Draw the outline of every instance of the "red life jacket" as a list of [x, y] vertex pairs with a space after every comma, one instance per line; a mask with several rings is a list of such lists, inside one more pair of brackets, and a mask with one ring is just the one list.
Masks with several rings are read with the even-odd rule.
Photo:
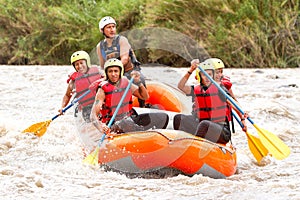
[[[89, 86], [95, 81], [101, 79], [102, 77], [97, 67], [90, 67], [87, 73], [85, 74], [83, 74], [79, 72], [74, 72], [70, 77], [67, 82], [68, 82], [71, 80], [73, 80], [75, 82], [76, 98], [80, 97], [82, 94], [88, 90], [89, 90]], [[80, 100], [79, 103], [82, 107], [85, 107], [93, 104], [95, 97], [95, 92], [90, 92], [90, 93]]]
[[199, 119], [199, 121], [205, 120], [209, 120], [215, 122], [226, 122], [231, 121], [230, 108], [226, 101], [225, 101], [220, 98], [218, 88], [214, 85], [210, 85], [208, 89], [206, 91], [199, 85], [195, 85], [194, 90], [195, 98], [194, 111]]
[[[120, 81], [120, 85], [117, 87], [113, 85], [107, 81], [103, 81], [100, 85], [100, 87], [105, 93], [105, 99], [101, 112], [102, 118], [101, 118], [103, 123], [108, 123], [111, 118], [116, 109], [116, 108], [124, 93], [129, 83], [128, 79], [124, 76]], [[129, 90], [116, 116], [115, 120], [119, 120], [126, 116], [130, 116], [130, 113], [132, 109], [132, 93], [130, 89]]]
[[[232, 86], [232, 84], [229, 77], [227, 76], [222, 76], [221, 80], [221, 84], [224, 85], [227, 90], [230, 90]], [[232, 118], [231, 111], [231, 105], [229, 110], [227, 110], [228, 114], [229, 118], [230, 116], [229, 120], [230, 119]]]
[[224, 85], [227, 90], [231, 90], [230, 89], [232, 85], [232, 84], [229, 77], [227, 76], [222, 76], [221, 80], [221, 84]]

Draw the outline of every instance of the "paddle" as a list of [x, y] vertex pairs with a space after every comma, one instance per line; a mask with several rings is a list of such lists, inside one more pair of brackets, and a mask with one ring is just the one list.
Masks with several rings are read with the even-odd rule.
[[[28, 133], [28, 132], [32, 133], [37, 136], [40, 137], [44, 135], [47, 129], [47, 128], [53, 120], [60, 116], [60, 114], [56, 114], [52, 119], [42, 122], [37, 123], [32, 125], [26, 129], [21, 132], [24, 133]], [[75, 99], [66, 107], [62, 110], [63, 113], [73, 106], [74, 105], [88, 94], [92, 91], [88, 90], [79, 97]]]
[[[100, 147], [104, 140], [106, 135], [104, 132], [97, 146], [93, 152], [87, 156], [86, 157], [83, 161], [85, 163], [93, 165], [97, 165], [98, 163], [98, 155], [100, 148]], [[108, 124], [109, 129], [110, 128], [121, 106], [125, 98], [132, 83], [134, 79], [132, 76], [131, 78], [128, 85], [125, 90], [119, 102], [113, 115]]]
[[[246, 135], [248, 139], [248, 145], [251, 152], [259, 164], [263, 157], [265, 157], [267, 154], [268, 156], [268, 151], [261, 142], [260, 139], [251, 134], [250, 134], [247, 130]], [[241, 127], [242, 129], [244, 126], [240, 120], [239, 120], [237, 115], [235, 114], [237, 113], [232, 112], [232, 113], [234, 117]]]
[[[252, 121], [250, 117], [247, 117], [248, 121], [255, 127], [258, 132], [260, 139], [262, 143], [269, 152], [277, 159], [281, 160], [289, 156], [290, 152], [290, 150], [288, 146], [274, 134], [266, 130], [259, 127]], [[202, 69], [200, 65], [198, 67], [202, 73], [204, 73], [207, 78], [214, 84], [223, 95], [225, 95], [228, 100], [244, 115], [244, 113], [240, 107], [235, 103], [234, 99], [225, 92], [206, 72]]]

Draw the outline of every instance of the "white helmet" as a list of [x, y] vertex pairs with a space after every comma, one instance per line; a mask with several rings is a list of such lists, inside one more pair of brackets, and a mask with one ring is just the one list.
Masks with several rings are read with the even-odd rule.
[[100, 21], [99, 24], [99, 28], [102, 33], [103, 33], [103, 29], [106, 25], [111, 24], [115, 24], [116, 26], [116, 22], [112, 17], [108, 16], [105, 16], [107, 17], [103, 17]]

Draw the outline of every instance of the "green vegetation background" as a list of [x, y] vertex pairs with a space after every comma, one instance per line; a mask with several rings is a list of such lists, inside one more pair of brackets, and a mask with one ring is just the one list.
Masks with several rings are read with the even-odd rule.
[[[92, 50], [103, 37], [99, 32], [98, 23], [101, 17], [109, 15], [116, 19], [118, 32], [134, 29], [138, 29], [150, 27], [162, 27], [182, 33], [193, 39], [208, 52], [210, 56], [222, 58], [229, 67], [277, 67], [281, 68], [292, 67], [300, 67], [300, 6], [299, 0], [0, 0], [0, 46], [0, 64], [27, 64], [52, 65], [69, 64], [69, 57], [74, 51], [82, 49], [88, 52]], [[190, 61], [170, 52], [151, 49], [137, 52], [139, 60], [143, 62], [151, 62], [175, 66], [187, 66]]]

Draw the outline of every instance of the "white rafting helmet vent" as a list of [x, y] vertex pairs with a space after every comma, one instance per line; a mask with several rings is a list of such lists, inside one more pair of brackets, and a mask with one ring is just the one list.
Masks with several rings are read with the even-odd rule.
[[106, 25], [111, 24], [115, 24], [116, 26], [116, 22], [112, 17], [108, 16], [105, 16], [107, 17], [103, 17], [100, 21], [99, 24], [99, 28], [102, 33], [103, 33], [103, 29]]

